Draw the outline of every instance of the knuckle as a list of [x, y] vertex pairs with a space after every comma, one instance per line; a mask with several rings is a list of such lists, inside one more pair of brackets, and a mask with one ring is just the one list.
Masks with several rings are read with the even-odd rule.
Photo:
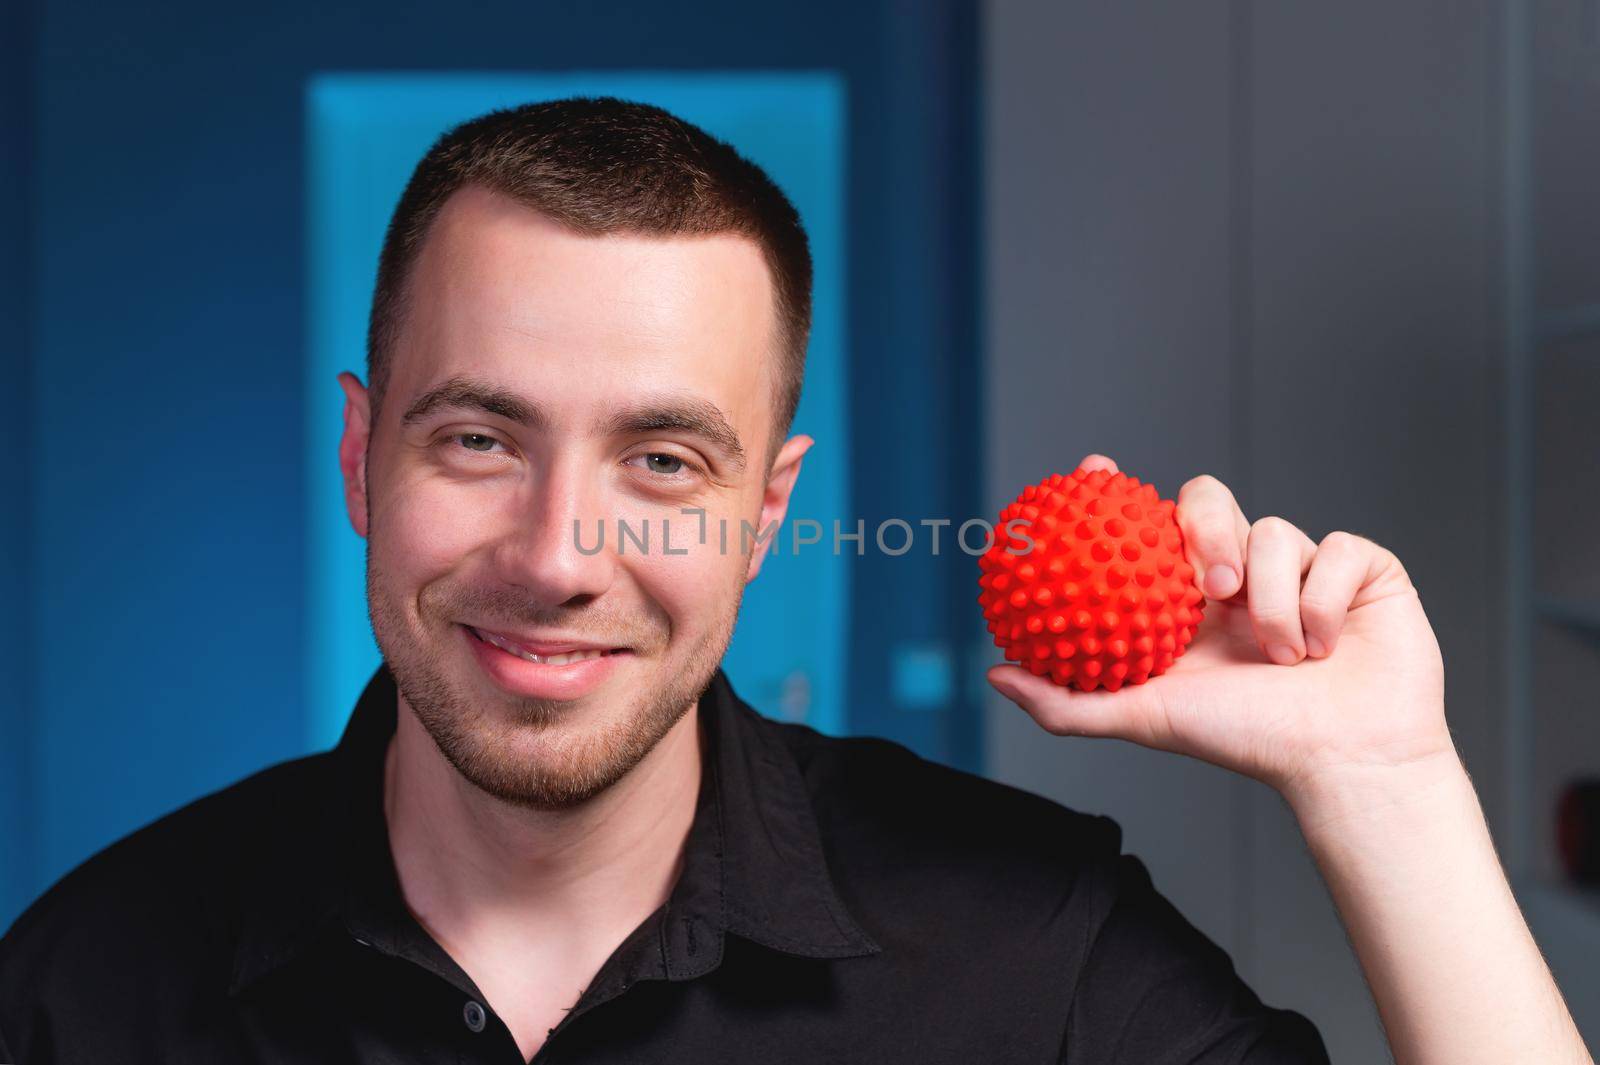
[[1347, 553], [1356, 550], [1364, 543], [1371, 543], [1358, 535], [1342, 530], [1335, 530], [1325, 535], [1318, 545], [1318, 550], [1326, 550], [1337, 553]]
[[1383, 548], [1385, 563], [1401, 576], [1405, 578], [1409, 584], [1410, 580], [1409, 573], [1404, 564], [1393, 552]]
[[1180, 489], [1180, 499], [1184, 494], [1199, 491], [1209, 491], [1213, 489], [1222, 487], [1221, 482], [1211, 474], [1200, 474], [1185, 482]]
[[1287, 534], [1293, 531], [1294, 526], [1281, 516], [1269, 515], [1256, 519], [1251, 526], [1252, 535], [1259, 532], [1271, 536], [1278, 536]]

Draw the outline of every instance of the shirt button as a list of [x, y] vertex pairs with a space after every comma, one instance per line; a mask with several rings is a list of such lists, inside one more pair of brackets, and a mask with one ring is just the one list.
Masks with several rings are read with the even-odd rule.
[[486, 1016], [483, 1006], [474, 1000], [468, 1000], [465, 1004], [463, 1010], [463, 1016], [466, 1024], [471, 1031], [480, 1032], [485, 1028]]

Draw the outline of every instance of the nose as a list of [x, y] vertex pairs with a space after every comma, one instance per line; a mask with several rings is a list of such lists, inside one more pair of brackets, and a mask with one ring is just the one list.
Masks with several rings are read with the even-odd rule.
[[532, 601], [544, 606], [578, 605], [607, 591], [615, 578], [615, 561], [609, 534], [598, 551], [602, 527], [610, 523], [602, 510], [601, 495], [592, 478], [585, 478], [577, 464], [550, 462], [539, 479], [518, 492], [509, 517], [509, 529], [496, 541], [492, 562], [501, 581], [524, 588]]

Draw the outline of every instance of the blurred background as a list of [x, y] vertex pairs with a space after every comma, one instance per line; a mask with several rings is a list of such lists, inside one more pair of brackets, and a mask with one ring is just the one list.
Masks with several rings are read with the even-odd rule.
[[281, 3], [261, 19], [211, 4], [20, 0], [0, 7], [0, 378], [11, 420], [0, 471], [0, 928], [74, 864], [138, 826], [263, 767], [332, 745], [376, 660], [362, 594], [362, 549], [343, 517], [334, 447], [343, 413], [335, 373], [363, 369], [364, 325], [383, 227], [414, 162], [446, 127], [491, 108], [581, 92], [656, 102], [730, 140], [774, 175], [803, 211], [817, 260], [817, 324], [797, 430], [817, 437], [792, 515], [866, 523], [866, 553], [777, 555], [748, 595], [726, 668], [737, 690], [765, 713], [831, 732], [887, 735], [932, 758], [1116, 818], [1166, 894], [1225, 949], [1264, 999], [1314, 1018], [1337, 1061], [1386, 1061], [1372, 1001], [1290, 815], [1271, 791], [1208, 766], [1118, 743], [1050, 737], [981, 680], [995, 660], [976, 605], [976, 560], [952, 548], [885, 555], [869, 539], [882, 518], [991, 518], [1024, 485], [1100, 451], [1169, 497], [1199, 472], [1230, 484], [1250, 518], [1277, 513], [1317, 538], [1343, 528], [1382, 542], [1406, 563], [1445, 651], [1449, 716], [1527, 914], [1590, 1043], [1600, 1043], [1600, 891], [1595, 888], [1600, 809], [1573, 786], [1600, 773], [1600, 96], [1600, 0], [1032, 3], [1015, 0], [876, 0], [743, 3]]

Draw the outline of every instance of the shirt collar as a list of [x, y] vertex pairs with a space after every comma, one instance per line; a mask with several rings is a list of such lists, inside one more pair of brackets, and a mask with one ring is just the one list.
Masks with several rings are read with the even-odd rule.
[[[720, 668], [698, 702], [706, 759], [682, 871], [666, 906], [624, 946], [659, 971], [633, 974], [680, 981], [702, 975], [721, 964], [724, 935], [730, 932], [779, 952], [813, 958], [844, 958], [878, 953], [882, 948], [864, 932], [840, 899], [827, 868], [808, 790], [778, 725], [758, 713], [737, 696]], [[246, 910], [237, 943], [230, 992], [235, 994], [328, 934], [352, 936], [440, 971], [455, 967], [436, 943], [416, 935], [398, 889], [382, 806], [383, 758], [396, 724], [398, 704], [394, 678], [385, 663], [370, 678], [336, 748], [323, 760], [332, 774], [330, 810], [305, 829], [305, 838], [287, 839], [275, 860], [245, 877]]]

